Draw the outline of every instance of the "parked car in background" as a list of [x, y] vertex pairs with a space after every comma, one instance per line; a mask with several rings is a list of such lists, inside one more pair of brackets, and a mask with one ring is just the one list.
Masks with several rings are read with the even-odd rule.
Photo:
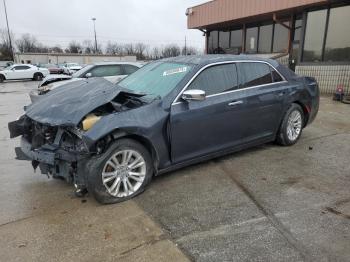
[[13, 80], [30, 79], [38, 81], [42, 80], [45, 76], [49, 75], [49, 71], [47, 68], [43, 68], [35, 66], [28, 64], [15, 64], [13, 65], [8, 67], [0, 71], [0, 82], [2, 82], [6, 80]]
[[82, 66], [77, 63], [64, 63], [63, 66], [67, 68], [71, 74], [72, 74], [82, 69]]
[[14, 62], [12, 61], [0, 61], [0, 70], [1, 70], [14, 64]]
[[16, 150], [19, 155], [24, 153], [32, 162], [34, 168], [39, 167], [42, 173], [63, 178], [74, 183], [80, 190], [87, 189], [100, 203], [114, 203], [127, 200], [143, 192], [153, 176], [236, 151], [274, 141], [283, 146], [293, 145], [299, 140], [303, 129], [315, 119], [319, 106], [319, 89], [315, 78], [298, 76], [292, 71], [273, 60], [231, 55], [211, 55], [181, 57], [159, 60], [147, 65], [115, 85], [101, 78], [91, 79], [86, 84], [71, 88], [67, 85], [52, 91], [45, 98], [27, 107], [25, 114], [19, 120], [9, 123], [10, 137], [22, 136], [21, 151]]
[[43, 68], [47, 68], [48, 69], [50, 74], [64, 74], [64, 69], [57, 65], [53, 64], [39, 64], [38, 66]]
[[115, 84], [122, 79], [138, 70], [142, 66], [140, 63], [132, 62], [102, 62], [86, 66], [82, 69], [78, 71], [71, 76], [63, 75], [50, 75], [45, 78], [39, 83], [38, 90], [31, 91], [29, 94], [32, 102], [36, 101], [39, 97], [39, 96], [47, 93], [52, 90], [61, 86], [72, 82], [73, 81], [77, 81], [89, 78], [99, 77], [103, 77], [107, 80]]
[[63, 64], [58, 64], [59, 67], [63, 70], [63, 74], [67, 75], [71, 75], [73, 73]]

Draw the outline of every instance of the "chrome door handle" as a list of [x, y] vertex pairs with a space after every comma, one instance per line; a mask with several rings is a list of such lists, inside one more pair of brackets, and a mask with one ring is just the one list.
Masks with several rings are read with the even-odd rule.
[[243, 104], [243, 101], [241, 100], [239, 101], [235, 101], [228, 104], [229, 106], [233, 106]]

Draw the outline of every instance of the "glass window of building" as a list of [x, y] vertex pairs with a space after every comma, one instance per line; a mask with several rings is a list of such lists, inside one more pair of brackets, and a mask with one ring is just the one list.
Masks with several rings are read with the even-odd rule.
[[258, 52], [261, 53], [271, 53], [272, 37], [273, 27], [272, 23], [271, 25], [265, 25], [260, 27], [259, 40], [259, 48]]
[[215, 50], [217, 50], [218, 44], [218, 31], [212, 31], [209, 33], [208, 42], [208, 52], [209, 54], [214, 53]]
[[240, 54], [242, 51], [242, 43], [243, 33], [242, 29], [238, 29], [240, 30], [235, 30], [231, 31], [231, 49], [233, 54]]
[[258, 31], [258, 27], [255, 27], [251, 28], [247, 28], [246, 31], [246, 53], [257, 53], [257, 47]]
[[324, 36], [326, 26], [327, 10], [321, 10], [319, 11], [309, 12], [307, 18], [307, 23], [306, 27], [304, 47], [303, 54], [303, 62], [316, 62], [322, 60], [322, 52]]
[[[273, 50], [273, 52], [278, 53], [287, 53], [288, 51], [288, 46], [289, 30], [285, 27], [280, 24], [275, 24], [274, 31]], [[284, 24], [288, 26], [289, 26], [289, 22], [285, 22]]]
[[222, 48], [224, 50], [229, 48], [230, 44], [230, 32], [228, 31], [220, 31], [219, 34], [219, 48]]
[[346, 6], [340, 7], [330, 9], [329, 23], [326, 44], [325, 49], [324, 60], [329, 62], [336, 61], [350, 61], [350, 43], [349, 24], [350, 10], [350, 6]]

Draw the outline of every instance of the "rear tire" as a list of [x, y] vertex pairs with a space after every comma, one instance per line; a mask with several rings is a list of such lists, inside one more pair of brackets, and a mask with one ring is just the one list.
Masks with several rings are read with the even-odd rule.
[[91, 162], [90, 169], [91, 171], [88, 176], [88, 190], [94, 197], [97, 201], [103, 204], [109, 204], [121, 202], [128, 200], [142, 193], [150, 182], [153, 175], [153, 162], [150, 154], [146, 148], [135, 140], [127, 139], [121, 139], [116, 141], [108, 148], [106, 152], [99, 156], [90, 160]]
[[36, 81], [41, 81], [43, 79], [43, 75], [40, 73], [35, 73], [33, 77], [33, 80]]
[[302, 133], [302, 130], [304, 126], [305, 117], [302, 108], [297, 104], [293, 103], [289, 108], [285, 114], [277, 135], [276, 142], [281, 145], [286, 146], [290, 146], [295, 144], [299, 139]]
[[6, 78], [2, 75], [0, 75], [0, 83], [3, 83], [5, 79]]

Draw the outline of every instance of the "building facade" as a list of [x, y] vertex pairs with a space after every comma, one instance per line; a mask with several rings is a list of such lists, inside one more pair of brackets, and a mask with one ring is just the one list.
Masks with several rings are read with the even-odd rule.
[[350, 0], [337, 0], [215, 0], [188, 9], [186, 13], [188, 17], [188, 28], [202, 30], [206, 37], [206, 53], [239, 54], [247, 54], [275, 58], [281, 61], [299, 74], [315, 77], [318, 81], [322, 92], [332, 94], [338, 85], [344, 86], [345, 92], [350, 93]]

